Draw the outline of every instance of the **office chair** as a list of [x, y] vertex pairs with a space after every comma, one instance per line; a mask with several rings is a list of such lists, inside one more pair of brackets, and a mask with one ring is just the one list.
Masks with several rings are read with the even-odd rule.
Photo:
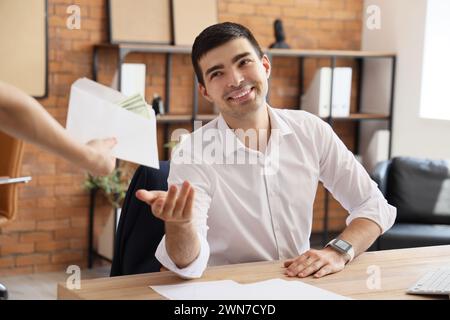
[[[0, 131], [0, 148], [2, 155], [0, 158], [0, 177], [17, 177], [20, 171], [23, 153], [23, 141], [11, 137]], [[18, 186], [15, 182], [10, 184], [0, 184], [0, 227], [3, 226], [11, 221], [15, 218], [17, 211], [17, 203], [18, 193], [17, 188]], [[0, 300], [6, 300], [8, 296], [7, 288], [0, 284]]]
[[151, 207], [145, 203], [136, 198], [135, 194], [137, 190], [141, 189], [152, 190], [168, 190], [167, 180], [170, 165], [169, 161], [160, 161], [160, 170], [142, 166], [136, 170], [127, 192], [122, 209], [118, 227], [114, 247], [114, 253], [110, 276], [117, 276], [160, 271], [161, 265], [154, 255], [158, 245], [164, 234], [164, 225], [163, 221], [155, 217], [151, 212]]

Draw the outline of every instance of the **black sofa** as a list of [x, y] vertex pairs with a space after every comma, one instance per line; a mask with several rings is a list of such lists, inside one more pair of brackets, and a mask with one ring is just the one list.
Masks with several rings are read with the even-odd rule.
[[378, 250], [439, 245], [450, 244], [450, 170], [449, 163], [445, 161], [422, 159], [407, 157], [396, 157], [391, 160], [380, 162], [373, 171], [372, 176], [389, 203], [397, 208], [397, 216], [394, 226], [380, 237], [372, 248]]

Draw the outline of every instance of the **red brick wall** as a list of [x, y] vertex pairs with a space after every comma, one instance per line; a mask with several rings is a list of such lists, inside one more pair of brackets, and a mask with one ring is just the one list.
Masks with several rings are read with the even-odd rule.
[[[86, 265], [89, 194], [81, 187], [85, 177], [82, 171], [67, 162], [27, 144], [21, 174], [33, 176], [33, 181], [20, 189], [18, 219], [0, 230], [0, 276], [4, 275], [63, 270], [70, 264]], [[282, 17], [287, 41], [293, 48], [358, 50], [360, 46], [361, 32], [362, 0], [218, 0], [219, 21], [233, 21], [248, 25], [262, 46], [267, 48], [273, 41], [273, 20]], [[49, 97], [40, 101], [45, 107], [61, 124], [65, 125], [70, 85], [80, 77], [91, 77], [92, 45], [107, 41], [107, 23], [106, 0], [49, 0]], [[277, 107], [294, 107], [298, 100], [298, 66], [296, 60], [275, 58], [273, 64], [271, 104]], [[189, 55], [174, 57], [172, 84], [171, 113], [190, 113], [192, 97], [192, 71]], [[164, 54], [131, 54], [126, 61], [147, 64], [147, 100], [151, 100], [153, 93], [158, 93], [164, 97]], [[115, 53], [106, 51], [100, 54], [99, 82], [110, 85], [114, 76]], [[81, 30], [70, 30], [66, 28], [67, 8], [71, 4], [78, 4], [81, 9]], [[332, 229], [339, 230], [344, 226], [345, 212], [333, 201], [330, 223]], [[323, 216], [323, 190], [319, 187], [315, 208], [314, 231], [320, 230]], [[353, 143], [354, 127], [348, 123], [337, 125], [336, 130], [350, 148]], [[99, 198], [96, 210], [97, 229], [101, 228], [111, 207], [105, 201]], [[305, 64], [305, 78], [308, 85], [316, 66], [328, 64], [327, 60], [311, 60]], [[212, 112], [211, 107], [202, 100], [200, 110], [204, 113]], [[160, 139], [160, 155], [164, 151]], [[338, 64], [349, 64], [344, 61]], [[158, 132], [162, 135], [161, 127]]]

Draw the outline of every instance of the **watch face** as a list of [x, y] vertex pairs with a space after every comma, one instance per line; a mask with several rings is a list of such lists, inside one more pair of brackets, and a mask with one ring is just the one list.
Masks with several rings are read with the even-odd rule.
[[344, 251], [348, 251], [350, 249], [350, 245], [346, 242], [342, 240], [338, 240], [333, 244]]

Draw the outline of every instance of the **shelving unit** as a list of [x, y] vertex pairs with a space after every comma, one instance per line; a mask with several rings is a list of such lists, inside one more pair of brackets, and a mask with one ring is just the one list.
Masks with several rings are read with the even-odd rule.
[[[333, 72], [337, 59], [351, 59], [357, 62], [358, 81], [356, 111], [347, 117], [333, 117], [331, 111], [329, 117], [322, 118], [332, 126], [337, 122], [350, 121], [356, 123], [355, 144], [354, 154], [359, 154], [359, 138], [360, 122], [365, 121], [386, 121], [390, 135], [388, 156], [391, 157], [393, 107], [396, 60], [396, 54], [391, 52], [351, 51], [327, 50], [305, 50], [283, 49], [268, 49], [264, 51], [271, 61], [276, 57], [287, 57], [299, 60], [299, 91], [300, 97], [304, 92], [304, 72], [306, 59], [329, 59], [331, 70], [331, 83], [333, 83]], [[191, 54], [191, 48], [182, 46], [129, 44], [99, 44], [94, 46], [94, 56], [92, 68], [94, 80], [97, 80], [99, 57], [99, 50], [116, 50], [118, 54], [117, 62], [118, 88], [119, 92], [122, 84], [121, 67], [129, 53], [162, 53], [166, 55], [165, 68], [165, 115], [157, 116], [157, 123], [164, 126], [164, 141], [168, 142], [169, 128], [171, 124], [191, 123], [193, 125], [196, 120], [205, 122], [213, 119], [218, 115], [210, 114], [199, 114], [198, 81], [193, 73], [193, 93], [192, 110], [191, 114], [177, 115], [170, 114], [170, 108], [171, 94], [170, 81], [172, 73], [172, 57], [176, 54]], [[389, 105], [389, 114], [374, 114], [361, 112], [361, 98], [364, 63], [365, 59], [391, 59], [391, 79]], [[325, 190], [325, 198], [323, 234], [323, 243], [328, 243], [329, 193]], [[333, 89], [331, 86], [330, 99], [330, 107], [332, 99]], [[270, 81], [269, 84], [269, 91], [267, 100], [270, 101]], [[168, 152], [166, 148], [164, 158], [168, 159]], [[301, 109], [300, 103], [296, 108]]]

